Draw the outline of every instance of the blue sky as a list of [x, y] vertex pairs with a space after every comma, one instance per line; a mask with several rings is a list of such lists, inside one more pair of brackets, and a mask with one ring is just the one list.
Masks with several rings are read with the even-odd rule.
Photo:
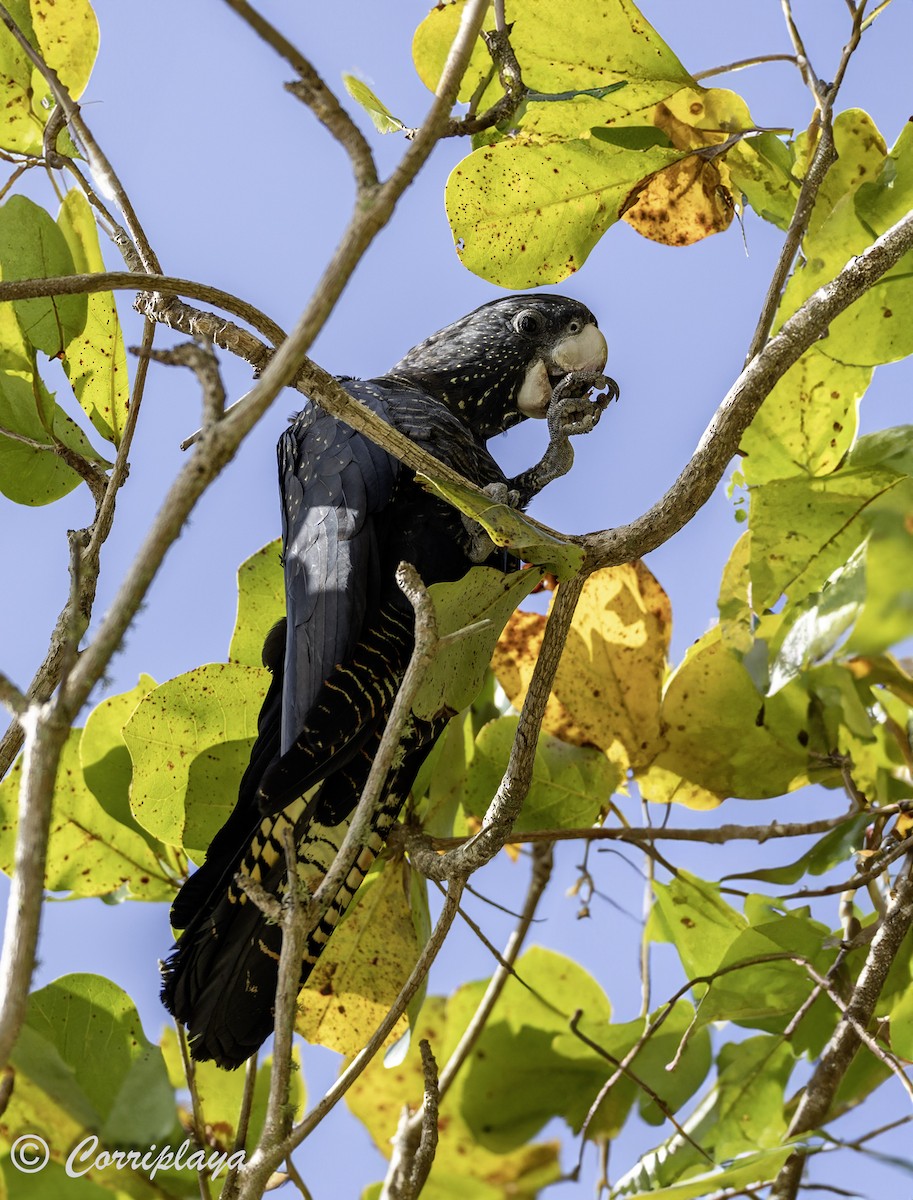
[[[217, 0], [147, 5], [97, 0], [102, 39], [98, 65], [83, 101], [84, 116], [123, 179], [166, 272], [211, 283], [246, 298], [288, 329], [304, 305], [346, 221], [352, 190], [347, 159], [281, 85], [291, 72]], [[660, 248], [619, 223], [602, 241], [578, 275], [557, 289], [581, 299], [597, 314], [610, 346], [609, 370], [623, 393], [591, 437], [578, 443], [576, 469], [535, 501], [532, 514], [558, 529], [580, 532], [628, 521], [649, 507], [675, 478], [743, 361], [782, 235], [747, 213], [744, 242], [737, 228], [686, 250]], [[296, 397], [281, 396], [228, 470], [206, 495], [162, 570], [109, 673], [107, 695], [131, 688], [142, 671], [161, 681], [204, 662], [224, 659], [234, 618], [237, 563], [278, 533], [274, 444]], [[443, 183], [464, 146], [443, 142], [361, 265], [312, 353], [330, 372], [377, 375], [428, 333], [501, 292], [464, 270], [453, 250], [443, 208]], [[413, 2], [292, 5], [273, 0], [260, 7], [309, 56], [332, 86], [346, 70], [366, 80], [406, 124], [418, 125], [430, 99], [412, 68], [409, 41], [427, 6]], [[0, 497], [3, 553], [17, 584], [0, 592], [1, 669], [24, 685], [40, 660], [67, 588], [65, 531], [91, 518], [87, 498], [79, 492], [46, 509], [20, 509]], [[96, 970], [114, 977], [136, 1000], [150, 1036], [156, 1037], [165, 1015], [158, 1003], [156, 961], [169, 947], [166, 907], [85, 902], [52, 904], [44, 923], [39, 984], [68, 971]], [[148, 520], [183, 460], [178, 443], [200, 424], [197, 389], [190, 373], [154, 368], [114, 533], [105, 550], [96, 613], [107, 606]], [[735, 6], [712, 0], [644, 0], [641, 9], [692, 72], [752, 55], [789, 51], [779, 4], [771, 0]], [[574, 880], [580, 848], [563, 847], [537, 940], [578, 957], [608, 990], [619, 1020], [637, 1012], [637, 923], [604, 903], [583, 923], [564, 893]], [[673, 659], [713, 622], [720, 571], [738, 531], [722, 487], [689, 527], [647, 561], [673, 599]], [[859, 105], [872, 115], [890, 146], [910, 113], [909, 66], [913, 13], [898, 3], [869, 32], [849, 71], [838, 109]], [[356, 1132], [351, 1156], [331, 1152], [352, 1127], [340, 1110], [301, 1151], [302, 1170], [317, 1198], [352, 1194], [384, 1171], [366, 1136]], [[810, 101], [794, 67], [776, 63], [708, 81], [741, 92], [760, 126], [802, 128], [810, 116]], [[818, 73], [831, 77], [849, 24], [844, 3], [799, 0], [794, 10]], [[870, 430], [910, 420], [913, 371], [909, 363], [880, 368], [863, 405], [863, 427]], [[491, 971], [489, 956], [462, 929], [431, 975], [433, 991]], [[636, 917], [643, 890], [635, 870], [601, 855], [594, 866], [601, 890]], [[509, 475], [530, 464], [544, 445], [544, 430], [531, 422], [491, 446]], [[526, 868], [498, 863], [474, 882], [502, 898], [523, 895]], [[789, 811], [811, 818], [833, 812], [839, 797], [809, 790], [788, 801]], [[304, 1068], [312, 1097], [330, 1080], [336, 1057], [308, 1048]], [[699, 849], [676, 860], [713, 878], [738, 866]], [[404, 152], [398, 136], [382, 138], [359, 116], [386, 173]], [[473, 900], [469, 906], [496, 944], [504, 943], [510, 920]], [[657, 1133], [637, 1130], [622, 1136], [612, 1155], [617, 1170]], [[225, 358], [225, 380], [233, 399], [249, 387], [249, 370]], [[775, 815], [743, 802], [727, 802], [724, 819], [755, 821]], [[122, 300], [131, 345], [139, 340], [139, 321]], [[554, 1200], [591, 1193], [584, 1185], [551, 1189]], [[867, 1167], [850, 1185], [877, 1187]], [[659, 954], [657, 998], [665, 969]]]

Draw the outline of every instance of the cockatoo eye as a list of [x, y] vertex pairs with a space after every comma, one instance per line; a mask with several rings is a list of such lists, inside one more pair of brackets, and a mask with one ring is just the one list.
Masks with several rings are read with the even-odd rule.
[[515, 316], [513, 323], [516, 330], [521, 333], [528, 336], [538, 334], [543, 327], [544, 323], [541, 314], [534, 310], [523, 310]]

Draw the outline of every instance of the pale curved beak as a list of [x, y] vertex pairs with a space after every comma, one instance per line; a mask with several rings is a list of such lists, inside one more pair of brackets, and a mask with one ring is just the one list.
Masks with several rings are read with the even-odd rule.
[[601, 372], [606, 367], [608, 348], [604, 336], [596, 326], [587, 324], [579, 333], [570, 335], [558, 342], [547, 360], [537, 360], [529, 369], [517, 397], [517, 407], [526, 417], [545, 418], [552, 398], [553, 383], [560, 377], [574, 371], [593, 373]]
[[552, 364], [563, 373], [574, 371], [601, 372], [606, 367], [608, 350], [605, 338], [600, 330], [594, 325], [586, 325], [580, 333], [568, 336], [556, 345], [551, 356]]

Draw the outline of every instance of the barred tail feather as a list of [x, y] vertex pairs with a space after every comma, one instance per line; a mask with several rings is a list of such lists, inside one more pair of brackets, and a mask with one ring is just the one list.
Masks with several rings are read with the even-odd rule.
[[[223, 837], [218, 860], [211, 856], [182, 890], [179, 913], [187, 923], [163, 969], [162, 1002], [187, 1028], [191, 1054], [198, 1061], [214, 1060], [221, 1067], [234, 1070], [256, 1051], [273, 1030], [275, 999], [282, 938], [280, 926], [270, 922], [233, 880], [237, 873], [247, 875], [279, 899], [285, 894], [287, 880], [282, 827], [292, 823], [298, 856], [298, 875], [312, 893], [320, 884], [343, 842], [365, 775], [354, 771], [351, 776], [340, 773], [325, 781], [312, 796], [298, 800], [275, 816], [261, 819], [252, 837], [249, 831], [230, 856]], [[420, 722], [401, 766], [393, 772], [356, 862], [309, 939], [302, 961], [301, 984], [305, 982], [360, 884], [382, 850], [420, 766], [447, 721]], [[199, 905], [189, 920], [188, 890], [201, 881], [189, 894]], [[370, 760], [376, 747], [365, 748], [365, 760]], [[336, 824], [323, 823], [343, 813]]]

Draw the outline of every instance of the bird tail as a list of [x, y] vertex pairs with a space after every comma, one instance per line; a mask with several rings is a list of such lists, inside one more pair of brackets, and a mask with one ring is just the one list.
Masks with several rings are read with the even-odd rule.
[[[296, 846], [298, 876], [312, 894], [320, 884], [343, 843], [360, 790], [350, 777], [338, 774], [323, 782], [311, 795], [293, 802], [277, 814], [259, 819], [253, 832], [240, 818], [232, 828], [232, 818], [214, 842], [203, 866], [185, 883], [172, 909], [173, 924], [183, 931], [163, 968], [162, 1000], [168, 1010], [186, 1026], [192, 1058], [201, 1061], [213, 1060], [227, 1070], [240, 1066], [272, 1032], [282, 937], [280, 925], [270, 921], [235, 881], [241, 873], [261, 885], [267, 893], [281, 900], [288, 888], [284, 844], [289, 828]], [[302, 960], [301, 984], [305, 981], [389, 835], [420, 766], [446, 721], [425, 723], [399, 767], [392, 772], [355, 863], [308, 940]]]

